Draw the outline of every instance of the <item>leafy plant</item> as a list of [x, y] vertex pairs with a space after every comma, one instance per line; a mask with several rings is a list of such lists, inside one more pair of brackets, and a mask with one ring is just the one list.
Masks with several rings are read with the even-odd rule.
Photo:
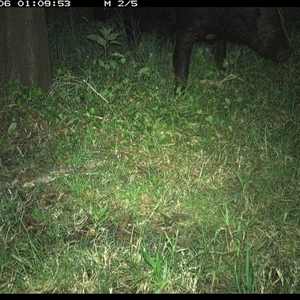
[[127, 61], [126, 60], [125, 56], [117, 52], [111, 53], [109, 52], [109, 48], [113, 45], [121, 45], [121, 43], [117, 41], [117, 39], [120, 34], [121, 33], [114, 33], [112, 28], [107, 28], [104, 26], [99, 29], [99, 30], [101, 34], [99, 35], [94, 34], [92, 35], [87, 36], [88, 39], [94, 41], [100, 46], [102, 47], [104, 51], [103, 54], [103, 58], [99, 58], [98, 61], [99, 65], [104, 68], [107, 69], [111, 68], [112, 69], [116, 69], [118, 64], [118, 63], [123, 64]]
[[168, 279], [170, 270], [170, 268], [168, 265], [167, 261], [164, 260], [159, 253], [156, 253], [156, 254], [155, 258], [152, 258], [146, 251], [141, 249], [141, 252], [144, 258], [149, 265], [152, 269], [154, 274], [154, 278], [156, 286], [156, 291], [157, 293], [161, 293], [168, 283]]

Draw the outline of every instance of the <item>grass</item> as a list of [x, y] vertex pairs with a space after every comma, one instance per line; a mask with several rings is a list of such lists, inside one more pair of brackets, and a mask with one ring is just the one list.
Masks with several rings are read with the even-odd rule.
[[[23, 87], [17, 81], [1, 89], [0, 132], [1, 141], [0, 202], [0, 292], [5, 293], [295, 293], [300, 293], [299, 226], [299, 61], [296, 53], [285, 65], [277, 65], [256, 56], [250, 49], [229, 45], [225, 72], [218, 71], [203, 47], [195, 47], [189, 77], [189, 85], [185, 95], [173, 97], [172, 46], [168, 41], [162, 42], [144, 35], [138, 52], [128, 50], [123, 32], [112, 24], [89, 24], [75, 15], [49, 18], [49, 38], [55, 82], [47, 96]], [[293, 34], [292, 47], [299, 48], [296, 32], [300, 27], [288, 25]], [[118, 33], [113, 40], [119, 42], [102, 44], [103, 32], [108, 35]]]

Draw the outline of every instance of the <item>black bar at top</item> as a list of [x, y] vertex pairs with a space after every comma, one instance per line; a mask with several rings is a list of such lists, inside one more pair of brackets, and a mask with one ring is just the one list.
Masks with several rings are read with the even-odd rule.
[[[53, 7], [59, 7], [63, 8], [72, 7], [99, 7], [108, 8], [145, 7], [172, 7], [168, 4], [172, 3], [170, 1], [146, 0], [95, 0], [97, 1], [87, 0], [84, 1], [80, 0], [0, 0], [0, 8], [9, 7], [20, 7], [24, 8], [29, 7], [42, 7], [46, 8]], [[181, 1], [176, 1], [177, 7], [195, 7], [195, 1], [190, 1], [183, 0]]]

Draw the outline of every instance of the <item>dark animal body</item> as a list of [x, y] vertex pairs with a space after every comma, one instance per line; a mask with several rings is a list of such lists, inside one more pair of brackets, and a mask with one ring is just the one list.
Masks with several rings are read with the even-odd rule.
[[275, 62], [281, 63], [286, 61], [293, 51], [290, 47], [279, 16], [278, 9], [274, 7], [261, 8], [255, 7], [197, 7], [195, 8], [127, 8], [123, 11], [124, 23], [129, 40], [139, 40], [140, 35], [146, 31], [150, 32], [153, 31], [159, 36], [165, 36], [167, 35], [175, 37], [175, 46], [173, 56], [173, 61], [175, 80], [175, 86], [185, 86], [187, 82], [191, 54], [193, 45], [197, 42], [205, 42], [214, 45], [215, 51], [215, 59], [218, 67], [222, 67], [224, 59], [226, 58], [226, 42], [247, 45], [263, 57]]

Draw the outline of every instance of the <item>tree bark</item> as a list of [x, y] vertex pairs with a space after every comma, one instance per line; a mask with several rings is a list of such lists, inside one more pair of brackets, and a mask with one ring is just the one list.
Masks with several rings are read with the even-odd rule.
[[19, 78], [22, 84], [29, 87], [42, 87], [46, 92], [52, 83], [50, 60], [48, 46], [48, 30], [46, 25], [45, 12], [44, 8], [2, 8], [0, 11], [0, 79], [2, 83], [11, 82]]

